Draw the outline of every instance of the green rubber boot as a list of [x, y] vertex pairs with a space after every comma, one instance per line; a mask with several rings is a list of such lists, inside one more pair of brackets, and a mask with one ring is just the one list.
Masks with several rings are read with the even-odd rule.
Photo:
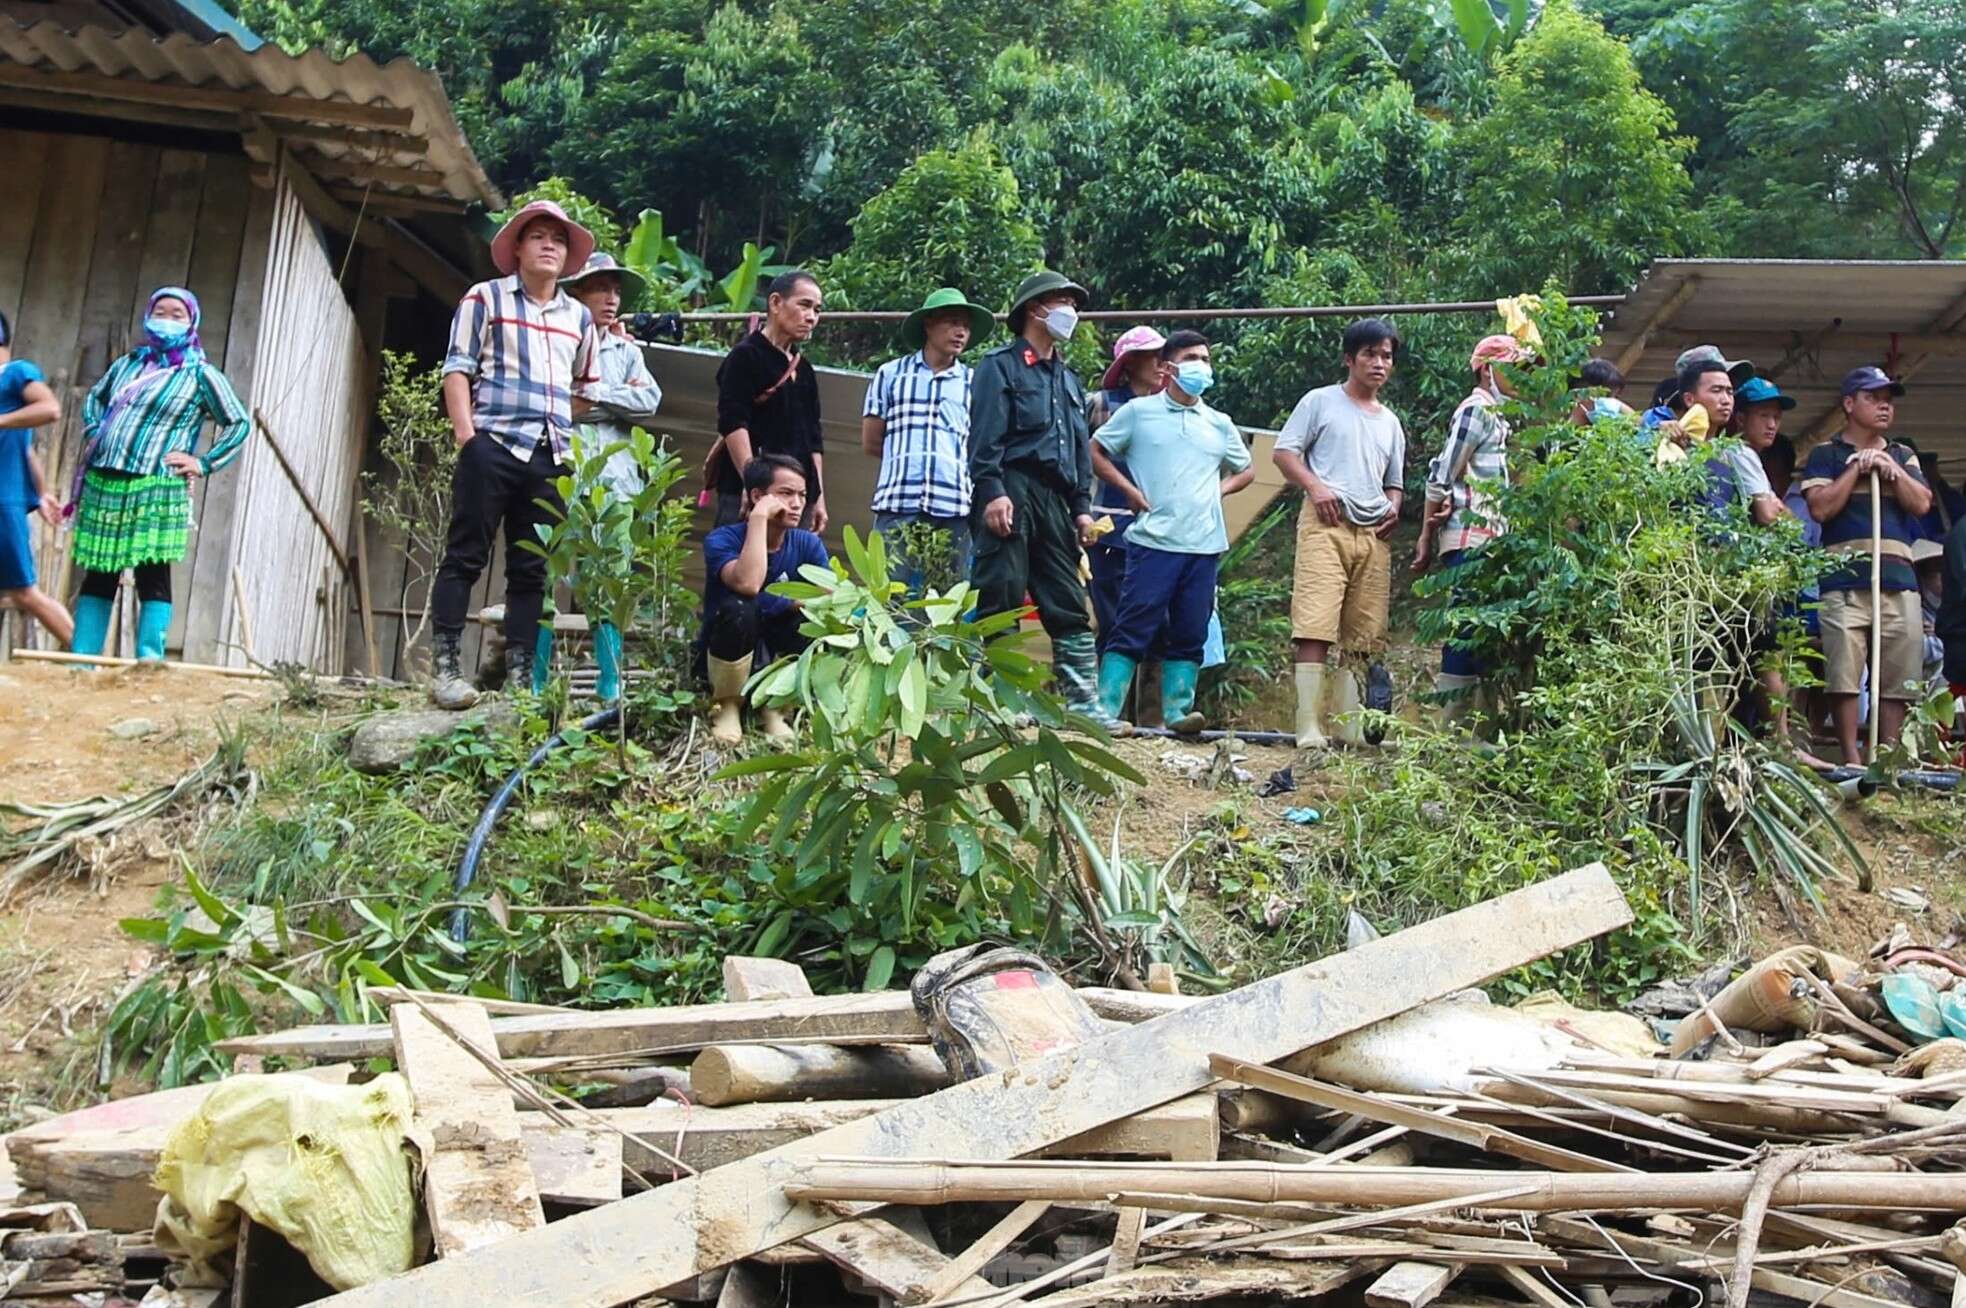
[[1088, 632], [1056, 639], [1053, 643], [1053, 670], [1058, 689], [1069, 711], [1092, 720], [1109, 733], [1125, 734], [1130, 728], [1103, 708], [1098, 692], [1099, 676], [1094, 635]]
[[597, 698], [603, 705], [618, 703], [622, 696], [621, 662], [623, 643], [621, 633], [612, 623], [598, 622], [595, 627], [593, 640], [595, 656], [599, 671], [596, 687]]
[[1193, 662], [1164, 661], [1162, 667], [1161, 687], [1163, 722], [1168, 729], [1180, 735], [1197, 735], [1205, 724], [1205, 716], [1194, 707], [1201, 665]]
[[534, 695], [543, 695], [550, 678], [554, 647], [554, 637], [549, 618], [542, 622], [536, 637], [531, 676], [531, 689]]
[[1123, 711], [1137, 668], [1137, 661], [1127, 655], [1109, 651], [1100, 658], [1097, 697], [1100, 709], [1108, 717], [1122, 719]]

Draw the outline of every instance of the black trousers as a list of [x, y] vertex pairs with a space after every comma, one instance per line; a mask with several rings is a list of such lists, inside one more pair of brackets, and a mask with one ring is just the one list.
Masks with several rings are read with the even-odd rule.
[[505, 538], [506, 614], [504, 628], [508, 649], [533, 650], [540, 621], [546, 578], [545, 558], [517, 545], [522, 541], [538, 541], [537, 525], [554, 523], [561, 501], [553, 480], [567, 471], [554, 461], [549, 441], [542, 439], [525, 462], [489, 436], [480, 435], [463, 446], [453, 478], [453, 505], [445, 555], [436, 579], [432, 598], [433, 628], [441, 635], [460, 635], [467, 619], [471, 591], [484, 570], [501, 527]]
[[[142, 602], [172, 602], [171, 564], [159, 562], [139, 565], [132, 570], [138, 599]], [[114, 601], [119, 583], [120, 573], [85, 571], [79, 594]]]
[[972, 510], [972, 582], [978, 593], [978, 616], [988, 616], [1024, 607], [1027, 592], [1047, 634], [1055, 640], [1088, 634], [1087, 593], [1079, 574], [1081, 545], [1066, 491], [1040, 471], [1007, 464], [1002, 473], [1007, 494], [1014, 504], [1011, 536], [999, 537], [987, 527], [980, 495]]
[[776, 657], [800, 653], [810, 642], [800, 631], [801, 617], [795, 609], [773, 615], [763, 615], [755, 598], [726, 597], [718, 606], [706, 625], [704, 645], [709, 656], [728, 662], [735, 662], [754, 655], [760, 667]]

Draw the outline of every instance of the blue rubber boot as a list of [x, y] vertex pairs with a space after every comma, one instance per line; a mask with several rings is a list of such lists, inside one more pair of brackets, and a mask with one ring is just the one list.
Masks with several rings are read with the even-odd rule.
[[537, 634], [531, 672], [531, 690], [534, 695], [543, 695], [550, 677], [554, 646], [554, 635], [548, 618], [542, 622]]
[[1136, 660], [1126, 655], [1109, 650], [1101, 658], [1098, 673], [1097, 702], [1104, 716], [1109, 719], [1120, 719], [1138, 665]]
[[1162, 665], [1162, 717], [1167, 728], [1179, 735], [1192, 735], [1200, 732], [1205, 723], [1205, 716], [1194, 708], [1200, 665], [1192, 662], [1164, 661]]
[[622, 694], [621, 661], [623, 645], [621, 633], [612, 623], [598, 622], [595, 627], [593, 640], [595, 656], [599, 671], [597, 682], [597, 697], [603, 705], [618, 703]]
[[139, 608], [136, 654], [139, 662], [162, 662], [166, 654], [166, 640], [173, 613], [173, 604], [169, 601], [144, 601]]
[[99, 596], [83, 595], [77, 599], [73, 612], [75, 629], [70, 648], [73, 653], [99, 657], [103, 652], [113, 608], [113, 601]]

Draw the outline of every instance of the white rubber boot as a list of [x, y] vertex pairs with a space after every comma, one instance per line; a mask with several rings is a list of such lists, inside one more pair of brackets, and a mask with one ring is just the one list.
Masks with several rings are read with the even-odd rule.
[[720, 745], [734, 747], [742, 743], [742, 703], [744, 687], [751, 673], [754, 658], [748, 655], [734, 663], [708, 656], [707, 665], [713, 703], [711, 737]]
[[1326, 664], [1301, 662], [1294, 665], [1297, 702], [1295, 729], [1297, 749], [1328, 749], [1329, 742], [1321, 727], [1322, 706], [1326, 673]]

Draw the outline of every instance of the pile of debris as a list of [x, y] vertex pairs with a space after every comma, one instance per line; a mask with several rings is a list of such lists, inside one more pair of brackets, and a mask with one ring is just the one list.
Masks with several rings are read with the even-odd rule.
[[[1041, 1305], [1332, 1300], [1375, 1307], [1697, 1308], [1708, 1299], [1828, 1308], [1945, 1308], [1965, 1264], [1966, 1118], [1953, 1111], [1966, 1079], [1945, 1057], [1898, 1062], [1905, 1038], [1871, 971], [1810, 951], [1770, 959], [1680, 1016], [1673, 1058], [1643, 1021], [1542, 1002], [1507, 1010], [1470, 987], [1626, 924], [1630, 911], [1602, 868], [1590, 867], [1214, 998], [1067, 988], [1034, 960], [977, 954], [929, 968], [910, 993], [813, 998], [795, 966], [727, 959], [727, 1004], [579, 1013], [389, 990], [389, 1026], [304, 1028], [234, 1041], [240, 1060], [314, 1061], [308, 1077], [252, 1077], [109, 1104], [8, 1138], [23, 1186], [73, 1219], [4, 1236], [6, 1258], [43, 1259], [33, 1293], [49, 1303], [46, 1241], [65, 1238], [123, 1276], [86, 1303], [149, 1291], [144, 1303], [261, 1305], [607, 1307], [629, 1303]], [[357, 1217], [312, 1223], [254, 1181], [282, 1160], [262, 1124], [233, 1168], [227, 1142], [266, 1111], [255, 1084], [283, 1086], [287, 1152], [304, 1156], [321, 1206], [335, 1207], [324, 1142], [341, 1139], [310, 1106], [361, 1097], [355, 1127], [407, 1143], [422, 1189], [395, 1240], [381, 1203], [362, 1254], [398, 1260], [386, 1275], [355, 1275], [330, 1253]], [[344, 1086], [375, 1058], [391, 1058], [399, 1072]]]

